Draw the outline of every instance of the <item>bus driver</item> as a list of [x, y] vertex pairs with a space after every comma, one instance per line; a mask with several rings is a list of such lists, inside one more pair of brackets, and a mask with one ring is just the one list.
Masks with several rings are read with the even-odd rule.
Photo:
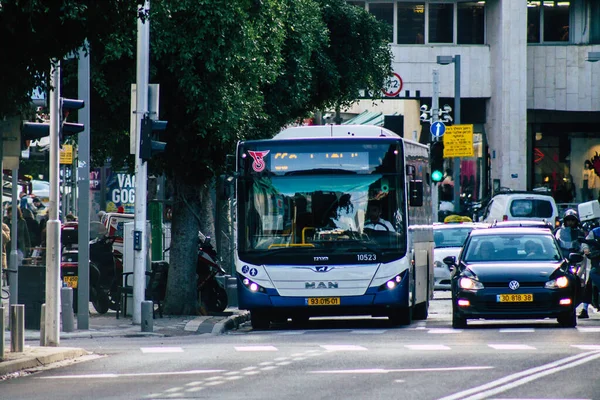
[[395, 230], [392, 224], [381, 217], [381, 208], [380, 204], [372, 202], [368, 204], [367, 211], [367, 215], [368, 219], [365, 223], [364, 228], [367, 229], [371, 229], [377, 231], [385, 231], [394, 232]]

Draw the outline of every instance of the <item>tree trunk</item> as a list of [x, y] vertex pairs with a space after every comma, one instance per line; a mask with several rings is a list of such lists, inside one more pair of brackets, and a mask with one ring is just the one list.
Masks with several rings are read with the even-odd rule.
[[173, 177], [174, 195], [171, 234], [170, 263], [165, 304], [165, 313], [173, 315], [197, 315], [199, 310], [196, 267], [197, 263], [198, 235], [199, 230], [208, 235], [214, 231], [214, 221], [209, 186], [205, 184], [200, 187], [190, 186], [180, 178]]

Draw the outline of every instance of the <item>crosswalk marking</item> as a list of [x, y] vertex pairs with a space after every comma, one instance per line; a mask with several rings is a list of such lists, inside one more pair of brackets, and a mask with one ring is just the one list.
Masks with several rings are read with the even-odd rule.
[[437, 351], [450, 350], [450, 347], [443, 345], [435, 344], [429, 345], [423, 344], [425, 345], [416, 344], [418, 345], [405, 345], [405, 347], [411, 350], [416, 350], [433, 351]]
[[144, 353], [180, 353], [184, 350], [180, 347], [143, 347], [139, 349]]
[[321, 345], [320, 347], [324, 348], [325, 350], [332, 351], [363, 351], [368, 350], [364, 347], [355, 345]]
[[600, 332], [600, 327], [578, 327], [580, 326], [576, 327], [577, 330], [582, 333], [596, 333]]
[[433, 334], [451, 334], [460, 333], [464, 331], [459, 329], [445, 328], [430, 328], [428, 331], [428, 333]]
[[503, 328], [498, 330], [501, 333], [530, 333], [535, 332], [535, 329], [533, 328]]
[[244, 352], [250, 352], [269, 351], [278, 351], [277, 347], [271, 346], [263, 346], [257, 345], [255, 346], [235, 346], [235, 350], [237, 351]]
[[536, 350], [536, 348], [528, 345], [518, 344], [488, 344], [488, 346], [497, 350]]

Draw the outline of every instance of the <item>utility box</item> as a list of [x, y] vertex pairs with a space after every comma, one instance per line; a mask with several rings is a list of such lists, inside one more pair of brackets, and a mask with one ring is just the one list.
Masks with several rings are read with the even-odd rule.
[[45, 290], [46, 266], [20, 266], [18, 272], [18, 303], [24, 305], [25, 310], [24, 318], [25, 328], [38, 330], [40, 329], [41, 311], [42, 306], [45, 302]]
[[592, 201], [585, 202], [578, 205], [578, 212], [580, 221], [583, 222], [596, 219], [600, 219], [600, 203], [597, 199]]

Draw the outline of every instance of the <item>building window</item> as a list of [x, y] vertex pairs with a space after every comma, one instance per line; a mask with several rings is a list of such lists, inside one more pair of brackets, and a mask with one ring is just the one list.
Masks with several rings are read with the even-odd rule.
[[431, 3], [429, 6], [429, 19], [428, 17], [429, 27], [428, 31], [429, 35], [429, 43], [453, 43], [454, 41], [453, 35], [454, 25], [454, 4], [449, 4]]
[[397, 4], [397, 23], [398, 27], [397, 42], [399, 44], [424, 44], [425, 24], [425, 3], [401, 3], [403, 2]]
[[570, 6], [571, 1], [528, 1], [528, 43], [557, 42], [569, 42]]
[[600, 2], [589, 3], [590, 9], [590, 44], [600, 44]]
[[389, 41], [393, 42], [394, 13], [394, 3], [369, 3], [369, 12], [377, 19], [383, 22], [389, 23], [390, 28], [390, 34]]
[[485, 39], [484, 30], [484, 3], [478, 2], [469, 2], [465, 3], [457, 3], [457, 44], [484, 44]]

